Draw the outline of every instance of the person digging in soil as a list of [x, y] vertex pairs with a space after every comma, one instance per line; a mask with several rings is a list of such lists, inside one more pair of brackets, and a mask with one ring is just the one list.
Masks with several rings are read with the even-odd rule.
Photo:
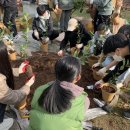
[[85, 29], [85, 28], [81, 22], [74, 18], [71, 18], [68, 23], [68, 27], [66, 33], [65, 31], [65, 36], [60, 45], [60, 50], [58, 51], [58, 55], [61, 56], [65, 55], [64, 54], [64, 50], [68, 42], [70, 42], [70, 49], [72, 52], [74, 48], [80, 49], [79, 50], [83, 48], [83, 46], [87, 45], [88, 41], [91, 40], [91, 37]]
[[[101, 76], [105, 75], [107, 71], [119, 63], [119, 61], [117, 61], [113, 60], [111, 63], [106, 66], [105, 66], [98, 71], [97, 74]], [[119, 30], [118, 33], [122, 33], [123, 34], [128, 38], [130, 38], [130, 25], [126, 25], [122, 26]], [[103, 55], [101, 55], [99, 60], [98, 63], [95, 63], [92, 68], [94, 68], [100, 66], [104, 57], [105, 57], [103, 53], [101, 54]]]
[[75, 84], [80, 80], [81, 76], [81, 66], [80, 62], [77, 58], [69, 56], [66, 56], [61, 59], [58, 60], [55, 65], [55, 69], [56, 79], [54, 82], [48, 83], [47, 84], [40, 87], [36, 90], [31, 104], [32, 108], [30, 112], [30, 122], [28, 130], [34, 130], [32, 129], [41, 130], [61, 130], [61, 128], [64, 130], [70, 130], [68, 129], [74, 130], [75, 128], [78, 130], [83, 130], [81, 121], [82, 122], [84, 120], [85, 112], [88, 108], [90, 104], [90, 102], [88, 98], [86, 93], [85, 93], [83, 88], [82, 88]]
[[19, 68], [13, 68], [13, 70], [12, 70], [8, 55], [7, 49], [5, 44], [1, 41], [0, 42], [0, 130], [8, 129], [12, 126], [13, 122], [13, 119], [11, 118], [4, 119], [5, 111], [7, 105], [17, 105], [29, 94], [31, 85], [33, 85], [33, 84], [35, 80], [35, 76], [32, 76], [25, 84], [25, 85], [18, 90], [14, 90], [14, 80], [13, 73], [16, 77], [17, 76], [20, 74], [25, 72], [27, 64], [26, 63], [22, 63]]
[[[119, 33], [115, 35], [109, 37], [104, 44], [103, 49], [103, 53], [106, 55], [112, 55], [114, 60], [119, 62], [116, 66], [114, 70], [110, 71], [103, 79], [97, 82], [96, 82], [95, 86], [96, 86], [100, 87], [103, 83], [110, 81], [116, 81], [116, 84], [120, 83], [124, 84], [121, 86], [127, 87], [129, 86], [130, 80], [130, 67], [129, 69], [130, 65], [130, 39], [123, 34]], [[128, 118], [129, 120], [130, 118], [130, 114], [126, 114], [126, 112], [124, 116]], [[119, 76], [121, 77], [118, 77]]]
[[50, 11], [46, 9], [45, 5], [39, 5], [37, 8], [38, 17], [34, 18], [32, 26], [32, 30], [33, 30], [32, 36], [34, 39], [42, 42], [43, 41], [48, 42], [49, 40], [53, 40], [59, 36], [59, 35], [58, 31], [54, 30], [52, 30], [50, 20], [49, 21], [50, 17]]

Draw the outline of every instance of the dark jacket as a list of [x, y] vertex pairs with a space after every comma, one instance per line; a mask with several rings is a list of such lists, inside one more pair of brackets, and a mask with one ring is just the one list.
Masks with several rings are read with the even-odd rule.
[[79, 27], [73, 31], [67, 31], [65, 32], [65, 36], [60, 45], [60, 50], [63, 50], [66, 46], [69, 41], [70, 43], [70, 48], [75, 47], [77, 43], [84, 43], [82, 44], [87, 45], [88, 41], [91, 40], [91, 37], [86, 30], [81, 22], [79, 22]]
[[0, 5], [2, 5], [4, 7], [8, 7], [17, 8], [17, 0], [0, 0]]
[[44, 27], [44, 25], [41, 27], [45, 28], [46, 31], [43, 30], [40, 26], [41, 23], [42, 25], [40, 18], [38, 17], [36, 18], [34, 18], [32, 26], [32, 30], [35, 31], [33, 30], [37, 30], [40, 36], [46, 36], [48, 32], [49, 33], [51, 30], [52, 32], [51, 28], [51, 24], [49, 20], [45, 20], [45, 24], [46, 23]]
[[107, 82], [111, 80], [115, 80], [116, 78], [122, 74], [128, 69], [130, 68], [130, 55], [129, 55], [125, 57], [125, 59], [117, 64], [114, 70], [110, 71], [110, 73], [106, 75], [103, 79], [104, 82]]

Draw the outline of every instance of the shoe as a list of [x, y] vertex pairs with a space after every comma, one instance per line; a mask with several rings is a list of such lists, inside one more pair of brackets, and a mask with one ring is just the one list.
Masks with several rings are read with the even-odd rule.
[[130, 111], [126, 111], [125, 113], [124, 111], [124, 116], [125, 118], [130, 120]]
[[0, 130], [9, 130], [13, 124], [14, 121], [13, 118], [6, 118], [8, 119], [4, 119], [2, 123], [0, 123]]

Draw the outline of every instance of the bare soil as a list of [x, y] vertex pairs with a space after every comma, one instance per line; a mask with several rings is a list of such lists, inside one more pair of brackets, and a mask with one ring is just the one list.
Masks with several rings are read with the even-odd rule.
[[[30, 63], [34, 72], [36, 75], [36, 80], [35, 84], [31, 87], [31, 92], [29, 96], [28, 97], [28, 104], [27, 108], [30, 109], [30, 103], [34, 93], [35, 89], [42, 85], [43, 85], [51, 81], [55, 80], [55, 77], [54, 66], [56, 62], [59, 58], [56, 53], [52, 53], [46, 54], [48, 53], [43, 53], [39, 51], [40, 52], [37, 52], [33, 53], [33, 56], [27, 59]], [[113, 113], [101, 117], [95, 118], [97, 119], [92, 120], [93, 124], [98, 127], [104, 128], [104, 130], [130, 130], [130, 121], [122, 117], [123, 111], [126, 109], [130, 109], [130, 108], [129, 104], [124, 103], [121, 99], [118, 104], [114, 109]], [[82, 66], [82, 77], [80, 81], [77, 84], [85, 89], [86, 93], [87, 92], [91, 102], [91, 104], [90, 108], [92, 108], [96, 107], [95, 103], [93, 102], [93, 98], [95, 97], [101, 99], [101, 92], [100, 90], [96, 91], [91, 91], [86, 89], [87, 84], [88, 85], [91, 85], [95, 83], [95, 81], [93, 78], [92, 71], [90, 67], [86, 64], [85, 66]], [[15, 89], [18, 89], [25, 84], [27, 78], [28, 78], [26, 74], [23, 74], [16, 78], [15, 79]], [[12, 62], [12, 67], [18, 67], [21, 63], [21, 62], [25, 60], [18, 60]]]

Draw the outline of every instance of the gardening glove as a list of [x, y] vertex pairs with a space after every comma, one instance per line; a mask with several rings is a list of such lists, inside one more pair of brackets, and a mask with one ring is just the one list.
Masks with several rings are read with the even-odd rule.
[[27, 81], [25, 85], [29, 86], [30, 87], [34, 84], [35, 80], [35, 75], [33, 73], [33, 76]]
[[103, 83], [104, 83], [103, 80], [100, 80], [96, 82], [95, 85], [96, 88], [101, 88]]
[[79, 49], [81, 49], [83, 46], [82, 42], [81, 44], [76, 44], [76, 48]]
[[107, 68], [105, 67], [101, 69], [97, 72], [97, 75], [104, 76], [107, 70]]
[[37, 30], [34, 30], [34, 34], [37, 39], [39, 39], [39, 34]]
[[124, 87], [128, 87], [130, 82], [130, 74], [128, 74], [125, 79], [123, 83]]
[[24, 73], [25, 73], [26, 69], [29, 64], [29, 62], [27, 61], [23, 62], [19, 67], [19, 74]]
[[95, 63], [92, 67], [93, 69], [101, 65], [100, 64], [98, 61], [97, 63]]
[[44, 37], [42, 40], [43, 42], [48, 43], [49, 41], [49, 37]]
[[64, 55], [64, 51], [62, 50], [61, 50], [57, 53], [59, 54], [57, 55], [62, 57]]

